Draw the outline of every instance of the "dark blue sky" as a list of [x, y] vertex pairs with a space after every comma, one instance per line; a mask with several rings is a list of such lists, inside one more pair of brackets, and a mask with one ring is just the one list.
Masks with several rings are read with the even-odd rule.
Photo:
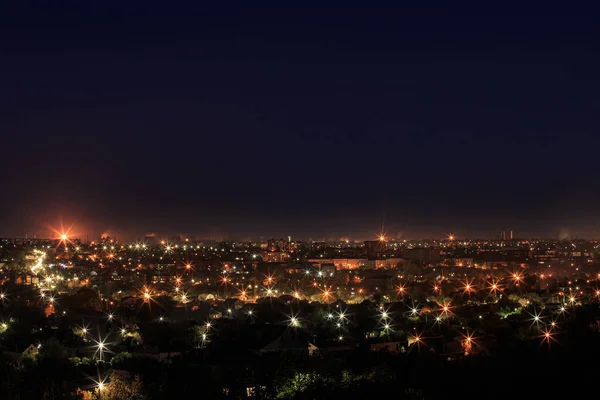
[[503, 229], [512, 229], [519, 235], [555, 236], [558, 231], [585, 236], [600, 236], [600, 161], [600, 30], [598, 9], [551, 5], [523, 8], [480, 6], [446, 7], [427, 1], [428, 8], [331, 8], [299, 6], [248, 7], [249, 2], [205, 5], [142, 4], [125, 6], [110, 2], [62, 2], [14, 2], [0, 11], [0, 129], [4, 180], [0, 201], [0, 236], [44, 235], [47, 226], [75, 222], [78, 232], [93, 235], [109, 229], [128, 236], [156, 232], [240, 237], [282, 235], [319, 238], [346, 235], [364, 238], [376, 234], [384, 220], [388, 234], [412, 237], [439, 237], [451, 231], [461, 236], [495, 236]]

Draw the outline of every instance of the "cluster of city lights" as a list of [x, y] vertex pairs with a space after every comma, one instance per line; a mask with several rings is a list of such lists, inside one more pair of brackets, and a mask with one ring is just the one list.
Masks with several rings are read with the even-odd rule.
[[[474, 302], [478, 294], [489, 303], [498, 301], [510, 288], [524, 295], [527, 280], [521, 271], [514, 271], [504, 279], [490, 276], [485, 280], [470, 279], [465, 276], [451, 280], [442, 276], [426, 289], [436, 301], [428, 300], [428, 305], [414, 304], [405, 311], [397, 313], [381, 304], [373, 318], [377, 321], [375, 333], [387, 341], [395, 338], [398, 333], [402, 316], [418, 323], [408, 337], [409, 347], [421, 348], [427, 346], [428, 338], [423, 336], [425, 331], [443, 331], [444, 327], [455, 329], [461, 334], [459, 338], [465, 355], [472, 354], [482, 342], [468, 326], [477, 326], [477, 321], [464, 324], [459, 329], [454, 322], [466, 322], [456, 316], [463, 302]], [[312, 285], [312, 294], [329, 308], [324, 317], [333, 339], [343, 342], [350, 340], [354, 318], [344, 307], [334, 303], [336, 297], [343, 298], [340, 287], [334, 288], [327, 279], [330, 274], [321, 269], [314, 273], [307, 269], [301, 277], [307, 285]], [[290, 295], [296, 300], [288, 301], [292, 305], [311, 298], [311, 290], [288, 289], [284, 282], [277, 282], [274, 275], [267, 274], [257, 281], [236, 282], [235, 271], [224, 267], [218, 271], [219, 278], [212, 281], [218, 283], [220, 288], [237, 290], [237, 298], [243, 302], [254, 303], [261, 297], [272, 298], [282, 295]], [[521, 302], [524, 313], [530, 313], [530, 331], [539, 337], [542, 344], [558, 343], [559, 329], [570, 310], [583, 302], [583, 292], [569, 283], [569, 288], [559, 294], [563, 301], [555, 313], [545, 309], [538, 311], [522, 298]], [[196, 300], [193, 288], [198, 278], [194, 273], [195, 267], [191, 262], [180, 260], [177, 265], [178, 275], [168, 281], [172, 287], [144, 286], [139, 293], [142, 305], [148, 307], [160, 300], [159, 296], [167, 294], [178, 303], [178, 307], [187, 307]], [[49, 307], [59, 306], [60, 285], [66, 281], [56, 264], [48, 264], [47, 252], [35, 249], [33, 263], [29, 270], [39, 278], [35, 284], [38, 289], [41, 302]], [[111, 352], [108, 336], [92, 335], [87, 325], [75, 327], [74, 332], [90, 343], [94, 356], [102, 363]], [[216, 337], [215, 323], [211, 320], [198, 327], [195, 344], [204, 349], [209, 345], [211, 336]], [[311, 323], [296, 311], [291, 311], [282, 322], [292, 331], [300, 330]], [[395, 291], [399, 299], [410, 299], [414, 288], [411, 280], [399, 275]], [[117, 261], [122, 253], [113, 245], [103, 246], [104, 253], [98, 248], [98, 254], [89, 255], [90, 259]], [[244, 312], [251, 323], [257, 320], [257, 311], [251, 307], [238, 312], [241, 307], [226, 308], [227, 319]], [[70, 248], [79, 251], [70, 238], [68, 232], [58, 234], [59, 245], [66, 253]], [[187, 245], [180, 246], [163, 242], [160, 249], [170, 255], [180, 248], [186, 251]], [[134, 329], [120, 325], [117, 330], [123, 340], [134, 333]], [[0, 334], [7, 332], [15, 323], [2, 320], [0, 324]], [[169, 317], [155, 313], [153, 319], [161, 324], [169, 324]], [[127, 248], [141, 251], [149, 248], [145, 243], [132, 243]], [[106, 388], [106, 380], [97, 379], [96, 386], [100, 392]], [[116, 321], [117, 317], [113, 312], [107, 312], [106, 319], [110, 322]], [[0, 303], [10, 301], [7, 293], [0, 292]], [[447, 237], [451, 247], [456, 239], [452, 234]], [[454, 305], [448, 296], [458, 292]], [[483, 313], [473, 317], [483, 321], [487, 316]], [[600, 289], [595, 289], [594, 296], [600, 300]], [[386, 242], [385, 234], [380, 234], [379, 241]], [[417, 325], [423, 331], [417, 333]], [[362, 293], [362, 289], [355, 291]]]
[[[39, 293], [38, 306], [42, 304], [48, 316], [68, 303], [65, 288], [79, 287], [91, 282], [90, 287], [94, 288], [94, 271], [87, 275], [78, 271], [79, 277], [66, 273], [76, 259], [92, 260], [100, 269], [107, 265], [125, 267], [128, 260], [132, 271], [145, 269], [144, 255], [151, 255], [173, 266], [176, 275], [163, 276], [158, 282], [141, 288], [134, 296], [140, 308], [148, 307], [153, 322], [163, 329], [177, 319], [160, 307], [150, 307], [161, 304], [163, 296], [168, 296], [179, 309], [192, 312], [200, 300], [219, 298], [221, 293], [236, 297], [240, 301], [223, 309], [222, 315], [214, 316], [212, 309], [208, 318], [242, 319], [252, 324], [262, 320], [260, 301], [273, 304], [276, 297], [292, 296], [284, 301], [291, 308], [278, 317], [276, 323], [295, 334], [312, 325], [313, 319], [300, 313], [301, 301], [320, 301], [326, 311], [318, 315], [328, 340], [349, 343], [355, 333], [357, 323], [364, 315], [353, 315], [341, 300], [356, 304], [367, 298], [381, 302], [367, 314], [373, 323], [369, 332], [363, 332], [367, 339], [376, 337], [386, 343], [406, 337], [404, 322], [412, 324], [407, 335], [409, 349], [416, 351], [429, 348], [434, 336], [455, 331], [466, 356], [485, 346], [484, 338], [476, 336], [483, 332], [490, 315], [488, 311], [476, 311], [466, 318], [464, 305], [499, 304], [510, 295], [518, 294], [514, 309], [498, 312], [502, 317], [520, 315], [518, 320], [524, 325], [526, 336], [550, 347], [558, 343], [570, 315], [591, 296], [600, 301], [600, 289], [590, 292], [588, 287], [578, 287], [571, 281], [556, 297], [560, 303], [556, 309], [542, 304], [529, 293], [530, 279], [519, 267], [502, 278], [487, 270], [484, 280], [453, 272], [446, 278], [444, 269], [432, 284], [422, 277], [398, 275], [379, 299], [361, 282], [369, 275], [351, 271], [348, 285], [353, 297], [346, 297], [345, 288], [333, 285], [332, 270], [320, 267], [303, 270], [292, 279], [277, 278], [271, 274], [256, 277], [244, 269], [243, 273], [224, 262], [209, 271], [215, 271], [211, 277], [198, 278], [204, 271], [189, 251], [198, 250], [200, 246], [162, 242], [158, 247], [139, 242], [123, 245], [105, 242], [92, 249], [78, 243], [69, 230], [56, 232], [58, 256], [53, 250], [33, 250], [26, 267], [36, 278], [26, 282]], [[114, 337], [123, 342], [142, 333], [133, 325], [125, 325], [115, 310], [105, 314], [109, 334], [101, 335], [99, 326], [92, 329], [85, 324], [73, 327], [73, 333], [81, 338], [99, 363], [104, 362], [116, 348], [107, 339]], [[219, 324], [216, 319], [211, 319], [198, 324], [194, 332], [194, 347], [205, 349], [218, 338]], [[17, 330], [18, 319], [0, 319], [0, 336], [6, 337]], [[106, 394], [109, 385], [108, 378], [98, 378], [94, 383], [96, 391]], [[18, 295], [0, 291], [0, 305], [10, 304]], [[461, 246], [453, 233], [440, 243], [447, 248]], [[197, 285], [212, 285], [213, 292], [194, 290]], [[384, 232], [377, 239], [389, 245]], [[396, 300], [403, 302], [401, 311], [392, 303]], [[552, 278], [550, 273], [538, 275], [541, 280]], [[409, 302], [418, 297], [422, 303]], [[257, 259], [261, 254], [252, 254], [252, 259]], [[215, 252], [224, 250], [210, 247]], [[65, 315], [68, 310], [59, 310]]]

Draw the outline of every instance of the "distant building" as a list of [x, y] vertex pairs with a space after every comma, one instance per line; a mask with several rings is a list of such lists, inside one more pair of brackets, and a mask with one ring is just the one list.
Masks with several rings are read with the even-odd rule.
[[308, 262], [318, 268], [321, 268], [325, 265], [334, 265], [336, 270], [355, 270], [360, 268], [366, 265], [368, 260], [364, 259], [356, 258], [338, 258], [332, 259], [309, 259]]
[[333, 263], [329, 264], [321, 264], [321, 272], [327, 275], [333, 274], [336, 270], [336, 268], [334, 264]]
[[445, 260], [444, 261], [443, 265], [449, 266], [464, 267], [470, 268], [473, 267], [473, 258], [449, 258]]
[[287, 239], [272, 239], [268, 240], [267, 247], [269, 251], [282, 251], [286, 252], [290, 250], [294, 247], [291, 241], [291, 238], [288, 237]]
[[172, 236], [170, 243], [175, 244], [179, 244], [183, 243], [183, 239], [181, 235], [177, 235], [179, 236]]
[[270, 263], [282, 263], [287, 261], [290, 257], [289, 253], [283, 252], [263, 252], [261, 255], [263, 262]]
[[393, 269], [397, 267], [399, 263], [400, 264], [407, 261], [401, 258], [387, 258], [385, 259], [379, 260], [375, 260], [375, 268], [377, 269], [384, 268], [389, 269]]
[[404, 259], [412, 261], [419, 261], [422, 265], [431, 264], [436, 264], [440, 262], [441, 258], [439, 249], [427, 248], [415, 248], [411, 249], [406, 249], [402, 251], [401, 256]]
[[147, 235], [146, 237], [145, 235], [143, 242], [149, 246], [154, 246], [158, 245], [160, 241], [159, 240], [155, 235]]
[[367, 258], [370, 260], [374, 260], [381, 259], [385, 257], [386, 246], [385, 241], [381, 240], [374, 241], [364, 241], [366, 252]]
[[378, 271], [373, 271], [372, 273], [364, 278], [362, 282], [362, 286], [367, 293], [378, 293], [385, 292], [389, 290], [393, 289], [393, 275], [385, 273], [383, 274]]

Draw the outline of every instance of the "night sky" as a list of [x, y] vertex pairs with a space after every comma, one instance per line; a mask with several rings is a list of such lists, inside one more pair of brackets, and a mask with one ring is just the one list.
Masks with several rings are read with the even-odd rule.
[[2, 180], [0, 195], [0, 236], [48, 235], [48, 227], [73, 224], [76, 234], [94, 236], [106, 231], [133, 238], [150, 232], [233, 238], [288, 236], [300, 238], [373, 238], [384, 224], [388, 235], [412, 238], [441, 237], [453, 231], [460, 237], [494, 237], [506, 228], [518, 235], [555, 237], [558, 233], [600, 238], [600, 29], [598, 9], [568, 7], [568, 3], [499, 8], [491, 5], [448, 8], [428, 1], [427, 8], [351, 8], [300, 8], [288, 6], [248, 7], [255, 2], [198, 2], [193, 6], [139, 2], [126, 6], [104, 1], [14, 1], [0, 10], [0, 125]]

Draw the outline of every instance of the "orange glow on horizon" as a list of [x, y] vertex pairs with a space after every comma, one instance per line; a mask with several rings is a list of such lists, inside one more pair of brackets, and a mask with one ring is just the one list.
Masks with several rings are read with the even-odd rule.
[[72, 243], [72, 238], [74, 238], [75, 234], [73, 230], [73, 223], [66, 229], [61, 221], [59, 229], [55, 228], [49, 225], [46, 227], [51, 231], [53, 238], [58, 240], [60, 246], [61, 244], [66, 247], [68, 243]]

